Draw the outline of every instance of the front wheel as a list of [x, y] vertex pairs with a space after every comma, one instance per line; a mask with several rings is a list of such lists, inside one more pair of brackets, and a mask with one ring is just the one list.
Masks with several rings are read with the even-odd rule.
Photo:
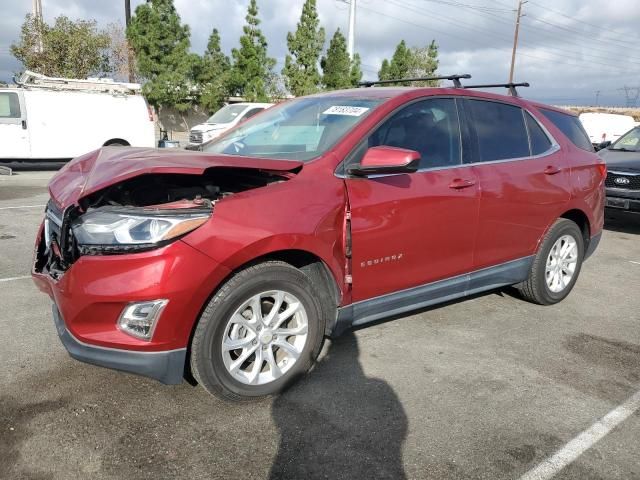
[[193, 337], [191, 349], [191, 365], [194, 376], [208, 392], [226, 399], [242, 400], [271, 395], [281, 391], [309, 370], [319, 353], [324, 335], [324, 322], [319, 301], [312, 283], [305, 273], [283, 262], [266, 262], [251, 267], [236, 274], [216, 293], [203, 312]]
[[573, 221], [566, 219], [559, 219], [553, 225], [543, 240], [533, 263], [528, 279], [516, 287], [525, 299], [541, 305], [551, 305], [562, 301], [572, 290], [580, 273], [584, 255], [584, 240], [580, 228]]

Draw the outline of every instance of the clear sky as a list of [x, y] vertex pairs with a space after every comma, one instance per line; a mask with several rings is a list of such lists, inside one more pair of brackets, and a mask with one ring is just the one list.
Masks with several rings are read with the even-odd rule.
[[[626, 105], [627, 98], [623, 87], [640, 87], [640, 0], [529, 0], [524, 6], [519, 54], [516, 66], [516, 81], [530, 81], [532, 88], [522, 92], [526, 97], [557, 104], [594, 104], [599, 90], [599, 104]], [[474, 82], [491, 83], [507, 81], [517, 0], [357, 0], [356, 50], [362, 55], [365, 78], [375, 78], [382, 59], [391, 56], [396, 45], [403, 38], [412, 46], [422, 46], [435, 39], [440, 46], [440, 74], [472, 73]], [[237, 44], [249, 0], [176, 0], [175, 4], [183, 21], [191, 27], [192, 50], [202, 53], [208, 37], [214, 27], [220, 30], [224, 49], [228, 52]], [[269, 42], [269, 53], [278, 60], [278, 71], [282, 68], [286, 51], [286, 32], [295, 29], [304, 0], [258, 0], [263, 30]], [[124, 23], [124, 0], [42, 0], [46, 22], [63, 13], [71, 18], [96, 19], [102, 27], [114, 21]], [[2, 15], [0, 19], [0, 80], [8, 80], [22, 67], [9, 53], [9, 45], [17, 39], [22, 21], [31, 8], [32, 0], [2, 0]], [[338, 27], [346, 31], [348, 20], [348, 5], [342, 0], [317, 0], [321, 20], [329, 38]], [[133, 8], [143, 2], [132, 0]]]

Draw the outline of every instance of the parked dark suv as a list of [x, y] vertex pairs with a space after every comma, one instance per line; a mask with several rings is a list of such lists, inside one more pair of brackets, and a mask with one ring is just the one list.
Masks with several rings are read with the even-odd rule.
[[598, 153], [607, 162], [608, 172], [606, 180], [606, 207], [620, 209], [631, 212], [640, 213], [640, 127], [635, 127], [609, 146]]
[[517, 98], [461, 88], [458, 77], [450, 77], [458, 83], [452, 88], [368, 88], [331, 92], [300, 98], [273, 107], [225, 134], [201, 152], [106, 147], [75, 159], [56, 174], [49, 186], [51, 198], [37, 240], [33, 277], [38, 287], [52, 298], [54, 319], [62, 342], [75, 359], [152, 377], [169, 384], [181, 383], [186, 369], [209, 391], [234, 400], [277, 393], [309, 369], [319, 354], [324, 337], [388, 316], [508, 285], [516, 285], [525, 299], [545, 306], [563, 300], [575, 285], [584, 259], [597, 248], [603, 225], [605, 164], [595, 153], [576, 116], [562, 110]]

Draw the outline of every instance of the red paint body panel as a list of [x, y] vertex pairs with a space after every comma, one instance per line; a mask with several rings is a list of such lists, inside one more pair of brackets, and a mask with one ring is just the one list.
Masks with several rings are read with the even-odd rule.
[[[187, 347], [192, 329], [209, 297], [233, 271], [258, 258], [285, 250], [299, 250], [315, 255], [328, 267], [341, 294], [342, 306], [534, 254], [547, 228], [564, 212], [578, 209], [588, 217], [591, 236], [600, 233], [603, 225], [604, 181], [596, 166], [602, 162], [596, 155], [577, 149], [528, 101], [482, 92], [449, 88], [430, 89], [374, 88], [357, 91], [360, 96], [387, 99], [322, 157], [306, 163], [281, 160], [266, 160], [170, 150], [165, 151], [114, 147], [91, 152], [69, 163], [50, 182], [51, 197], [61, 209], [76, 204], [87, 195], [127, 179], [149, 173], [201, 174], [211, 167], [237, 167], [291, 173], [287, 181], [237, 193], [216, 202], [210, 221], [180, 240], [158, 250], [134, 254], [79, 258], [58, 281], [34, 272], [34, 282], [55, 300], [72, 335], [86, 344], [142, 351], [160, 351]], [[337, 168], [363, 138], [397, 108], [413, 100], [433, 95], [494, 99], [524, 107], [531, 111], [556, 139], [561, 149], [551, 156], [509, 162], [474, 165], [375, 178], [343, 178]], [[150, 342], [135, 339], [117, 330], [116, 320], [128, 301], [170, 299]], [[351, 213], [352, 260], [345, 258], [346, 214]], [[558, 166], [560, 173], [549, 176], [543, 172], [548, 165]], [[331, 95], [354, 95], [351, 90]], [[344, 280], [351, 274], [353, 285]]]
[[[66, 327], [75, 337], [83, 342], [104, 347], [119, 348], [140, 351], [162, 351], [184, 348], [199, 312], [211, 293], [211, 286], [216, 285], [229, 274], [229, 270], [179, 240], [166, 247], [153, 251], [129, 255], [81, 257], [59, 281], [55, 281], [48, 275], [34, 274], [33, 278], [39, 288], [49, 294], [65, 319]], [[122, 311], [129, 302], [150, 300], [169, 299], [168, 303], [157, 324], [152, 341], [139, 340], [118, 330], [117, 321]]]
[[351, 209], [353, 245], [353, 300], [358, 301], [442, 279], [470, 271], [472, 267], [479, 200], [477, 186], [460, 190], [448, 188], [454, 179], [472, 177], [473, 171], [467, 168], [455, 168], [444, 170], [392, 176], [373, 179], [347, 179]]

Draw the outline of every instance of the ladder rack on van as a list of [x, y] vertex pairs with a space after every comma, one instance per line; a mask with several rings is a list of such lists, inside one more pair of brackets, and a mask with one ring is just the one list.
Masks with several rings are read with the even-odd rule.
[[133, 94], [138, 93], [141, 89], [141, 85], [136, 83], [115, 82], [111, 79], [73, 79], [50, 77], [26, 70], [19, 78], [15, 79], [15, 83], [22, 87], [31, 88], [40, 88], [64, 91], [77, 91], [100, 92], [116, 94]]

